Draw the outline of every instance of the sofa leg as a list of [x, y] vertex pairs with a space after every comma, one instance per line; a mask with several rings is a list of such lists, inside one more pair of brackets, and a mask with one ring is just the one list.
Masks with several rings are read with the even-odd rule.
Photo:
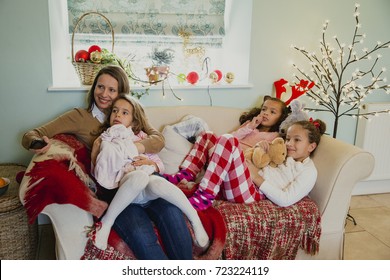
[[348, 213], [347, 215], [347, 219], [351, 220], [356, 227], [357, 223], [354, 217]]

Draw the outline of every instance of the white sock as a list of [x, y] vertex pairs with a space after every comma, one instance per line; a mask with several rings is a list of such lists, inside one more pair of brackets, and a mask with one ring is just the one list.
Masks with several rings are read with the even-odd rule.
[[201, 132], [210, 130], [206, 122], [202, 119], [198, 117], [196, 117], [192, 115], [187, 115], [178, 123], [172, 126], [174, 130], [188, 140], [192, 138], [195, 139]]

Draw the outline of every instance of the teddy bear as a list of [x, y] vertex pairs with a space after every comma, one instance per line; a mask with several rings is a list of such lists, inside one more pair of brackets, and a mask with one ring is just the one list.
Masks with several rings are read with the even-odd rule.
[[309, 116], [308, 115], [303, 109], [305, 108], [305, 104], [300, 102], [298, 99], [294, 99], [296, 100], [291, 101], [290, 106], [291, 112], [288, 116], [280, 125], [279, 131], [280, 135], [284, 136], [286, 133], [289, 126], [295, 122], [305, 120], [309, 120]]
[[261, 141], [257, 143], [254, 147], [247, 149], [244, 153], [244, 158], [251, 160], [256, 167], [260, 169], [268, 165], [272, 167], [276, 167], [284, 162], [286, 158], [287, 154], [287, 150], [285, 142], [283, 138], [277, 137], [269, 144], [269, 148], [267, 154], [264, 150], [260, 145]]

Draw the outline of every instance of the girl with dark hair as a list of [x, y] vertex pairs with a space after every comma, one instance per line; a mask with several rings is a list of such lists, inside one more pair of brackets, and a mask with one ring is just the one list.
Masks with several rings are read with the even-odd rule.
[[175, 184], [181, 184], [181, 180], [188, 181], [194, 181], [198, 173], [205, 167], [205, 173], [200, 182], [196, 191], [189, 199], [194, 208], [198, 210], [204, 210], [208, 208], [220, 191], [224, 199], [229, 201], [241, 203], [249, 203], [263, 199], [263, 195], [261, 193], [251, 180], [249, 171], [245, 161], [243, 152], [247, 149], [254, 146], [258, 142], [262, 140], [266, 140], [270, 142], [278, 136], [279, 125], [287, 116], [288, 110], [284, 102], [279, 99], [266, 96], [264, 102], [259, 111], [247, 113], [240, 117], [242, 124], [239, 129], [231, 134], [225, 134], [218, 137], [214, 134], [210, 132], [203, 132], [198, 136], [194, 145], [182, 164], [178, 173], [172, 175], [164, 174], [165, 178]]
[[247, 162], [250, 171], [252, 180], [262, 193], [270, 200], [279, 206], [286, 207], [292, 205], [308, 195], [314, 186], [317, 178], [317, 170], [313, 162], [310, 157], [320, 143], [320, 140], [326, 129], [325, 123], [318, 119], [317, 120], [301, 121], [293, 123], [287, 130], [286, 138], [287, 156], [285, 163], [280, 165], [276, 168], [266, 167], [261, 170], [257, 169], [251, 162]]

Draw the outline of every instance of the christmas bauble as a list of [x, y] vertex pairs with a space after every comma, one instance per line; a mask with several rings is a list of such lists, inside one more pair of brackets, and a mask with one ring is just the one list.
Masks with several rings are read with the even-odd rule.
[[209, 76], [209, 80], [210, 79], [212, 83], [217, 83], [218, 81], [218, 74], [215, 72], [211, 72]]
[[80, 50], [76, 52], [75, 57], [75, 61], [78, 62], [85, 62], [90, 59], [90, 55], [88, 51], [84, 50]]
[[225, 81], [228, 83], [232, 83], [233, 82], [235, 77], [234, 73], [230, 72], [226, 73], [225, 77]]
[[90, 54], [95, 51], [101, 52], [101, 50], [100, 46], [96, 45], [93, 45], [89, 47], [88, 51]]
[[199, 76], [197, 72], [193, 71], [187, 74], [187, 82], [191, 84], [194, 84], [198, 82], [199, 78]]
[[186, 75], [184, 73], [180, 73], [179, 75], [178, 73], [177, 79], [178, 83], [182, 84], [183, 83], [186, 81]]
[[220, 70], [216, 70], [214, 71], [218, 76], [217, 82], [218, 80], [219, 82], [222, 78], [222, 76], [223, 76], [221, 71]]
[[92, 51], [94, 52], [90, 53], [90, 60], [94, 63], [101, 63], [102, 56], [100, 51]]

